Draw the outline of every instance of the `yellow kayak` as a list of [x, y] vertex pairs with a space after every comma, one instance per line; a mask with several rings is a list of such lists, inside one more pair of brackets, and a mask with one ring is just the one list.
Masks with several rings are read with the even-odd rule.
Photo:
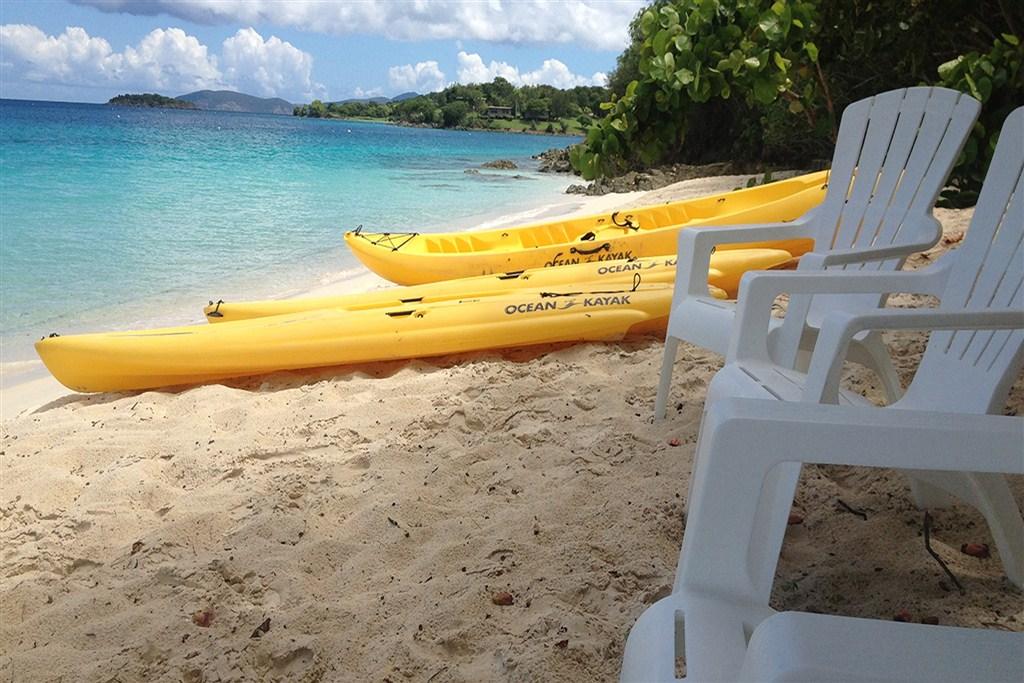
[[[755, 187], [688, 200], [610, 213], [502, 229], [453, 233], [371, 233], [359, 229], [345, 233], [346, 244], [369, 269], [394, 283], [409, 285], [535, 268], [676, 254], [678, 230], [684, 227], [792, 221], [823, 201], [827, 184], [827, 170]], [[741, 247], [783, 249], [797, 257], [812, 248], [812, 240], [792, 240], [784, 242], [747, 244]]]
[[83, 392], [134, 390], [207, 382], [276, 371], [433, 356], [473, 351], [565, 342], [617, 340], [629, 334], [665, 329], [674, 287], [669, 283], [586, 290], [563, 288], [559, 291], [529, 290], [510, 295], [428, 304], [421, 303], [368, 310], [321, 309], [214, 325], [185, 326], [142, 331], [50, 337], [36, 343], [36, 351], [52, 374], [66, 387]]
[[[508, 294], [527, 289], [566, 286], [606, 288], [615, 283], [631, 283], [637, 274], [644, 284], [674, 282], [676, 259], [673, 255], [658, 257], [588, 263], [557, 268], [544, 268], [387, 289], [347, 295], [233, 303], [217, 302], [204, 308], [209, 322], [225, 322], [325, 308], [364, 309]], [[776, 249], [740, 249], [712, 254], [709, 272], [709, 287], [713, 295], [723, 298], [735, 297], [741, 275], [748, 270], [772, 269], [789, 263], [793, 260], [789, 252]]]

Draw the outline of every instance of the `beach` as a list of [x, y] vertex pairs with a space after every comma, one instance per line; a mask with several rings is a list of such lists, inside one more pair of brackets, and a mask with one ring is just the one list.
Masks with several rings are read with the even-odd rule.
[[[0, 534], [3, 557], [0, 596], [0, 674], [5, 680], [330, 681], [615, 681], [627, 632], [643, 609], [670, 592], [682, 534], [690, 469], [707, 385], [723, 359], [684, 343], [678, 355], [668, 420], [653, 422], [653, 402], [663, 346], [656, 336], [613, 343], [535, 348], [259, 377], [181, 390], [78, 396], [41, 377], [3, 390]], [[982, 517], [964, 505], [933, 511], [932, 546], [965, 588], [961, 595], [923, 547], [923, 512], [912, 506], [905, 478], [892, 471], [805, 466], [775, 585], [772, 607], [889, 619], [904, 610], [912, 621], [1023, 631], [1024, 598], [1004, 577], [996, 550], [987, 560], [960, 553], [962, 543], [992, 543]], [[650, 193], [570, 199], [536, 208], [537, 220], [565, 212], [592, 213], [735, 188], [748, 177], [693, 180]], [[908, 267], [925, 266], [959, 243], [973, 211], [939, 210], [946, 238]], [[905, 383], [910, 380], [923, 347], [923, 335], [896, 334], [886, 337]], [[880, 401], [880, 385], [867, 371], [849, 369], [844, 383]], [[384, 285], [368, 276], [311, 290], [313, 296]], [[1018, 415], [1024, 408], [1024, 381], [1016, 381], [1006, 411]], [[1011, 480], [1018, 501], [1024, 500], [1024, 479]], [[922, 305], [919, 299], [899, 295], [893, 305]]]

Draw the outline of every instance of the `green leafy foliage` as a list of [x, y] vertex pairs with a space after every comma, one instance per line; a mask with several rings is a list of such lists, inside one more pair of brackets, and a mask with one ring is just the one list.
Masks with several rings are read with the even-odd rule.
[[703, 163], [726, 160], [798, 163], [831, 157], [839, 116], [847, 104], [888, 89], [922, 84], [941, 84], [967, 92], [985, 101], [981, 120], [952, 178], [961, 201], [970, 201], [987, 166], [999, 126], [1011, 108], [1023, 102], [1020, 39], [1024, 34], [1024, 2], [1000, 0], [872, 0], [865, 2], [831, 2], [827, 0], [657, 0], [636, 16], [630, 27], [632, 43], [622, 55], [610, 81], [612, 96], [602, 107], [602, 117], [591, 125], [585, 142], [572, 155], [572, 164], [589, 179], [663, 162]]
[[1024, 47], [1020, 38], [1011, 34], [1004, 34], [993, 42], [992, 48], [986, 53], [971, 52], [939, 65], [937, 72], [941, 84], [970, 94], [983, 103], [982, 112], [954, 170], [949, 187], [943, 193], [941, 204], [948, 206], [962, 206], [974, 204], [996, 146], [1003, 121], [1014, 108], [1024, 103], [1024, 72], [1021, 67], [1024, 60]]
[[590, 128], [585, 142], [573, 152], [572, 162], [585, 178], [616, 174], [637, 163], [648, 165], [675, 155], [684, 143], [695, 106], [717, 99], [741, 98], [749, 105], [769, 105], [784, 97], [794, 112], [816, 111], [818, 92], [813, 69], [794, 66], [815, 64], [819, 53], [813, 39], [817, 31], [817, 4], [808, 0], [674, 0], [658, 3], [637, 16], [630, 31], [642, 39], [634, 48], [637, 54], [636, 67], [640, 77], [627, 85], [623, 93], [604, 105], [605, 117]]

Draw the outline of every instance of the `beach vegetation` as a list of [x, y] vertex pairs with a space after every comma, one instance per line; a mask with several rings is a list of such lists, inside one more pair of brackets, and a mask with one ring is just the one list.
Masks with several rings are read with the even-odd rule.
[[824, 0], [658, 0], [636, 14], [628, 30], [632, 39], [609, 78], [609, 96], [597, 118], [587, 129], [585, 141], [572, 150], [572, 164], [587, 180], [666, 163], [705, 163], [724, 160], [799, 163], [830, 157], [841, 113], [848, 103], [889, 89], [924, 84], [940, 84], [966, 91], [986, 103], [983, 117], [954, 174], [953, 184], [966, 200], [982, 178], [1000, 125], [1013, 102], [1022, 102], [1021, 38], [1024, 27], [1024, 5], [996, 0], [946, 0], [938, 4], [913, 0], [879, 0], [869, 3], [837, 3]]
[[318, 100], [294, 107], [293, 115], [306, 117], [379, 120], [411, 125], [450, 128], [467, 128], [521, 132], [539, 130], [550, 133], [581, 134], [586, 126], [602, 114], [600, 106], [609, 96], [607, 88], [595, 86], [581, 86], [565, 90], [546, 85], [516, 87], [505, 78], [497, 77], [489, 83], [465, 85], [455, 84], [439, 92], [396, 100], [377, 99], [327, 103]]

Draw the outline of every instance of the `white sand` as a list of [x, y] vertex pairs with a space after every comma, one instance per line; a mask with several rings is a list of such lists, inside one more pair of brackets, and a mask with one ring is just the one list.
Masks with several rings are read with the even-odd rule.
[[[176, 392], [59, 397], [39, 409], [11, 416], [6, 390], [0, 468], [0, 676], [3, 680], [166, 681], [600, 681], [615, 680], [627, 631], [644, 607], [668, 592], [674, 573], [692, 454], [706, 386], [721, 359], [685, 344], [679, 353], [670, 420], [652, 425], [651, 414], [661, 349], [658, 339], [642, 338], [615, 344], [591, 344], [307, 373], [291, 373]], [[903, 478], [885, 471], [808, 467], [796, 503], [805, 521], [790, 528], [774, 594], [775, 606], [886, 618], [901, 610], [949, 624], [1024, 630], [1024, 599], [1003, 577], [998, 556], [983, 561], [958, 553], [961, 542], [992, 542], [979, 515], [961, 506], [935, 513], [934, 546], [967, 588], [965, 596], [944, 587], [945, 576], [921, 545], [921, 513], [909, 503]], [[921, 338], [903, 335], [891, 340], [900, 370], [909, 378], [921, 349]], [[939, 212], [951, 235], [964, 228], [969, 212]], [[854, 372], [847, 383], [877, 396], [871, 375]], [[1024, 408], [1024, 382], [1016, 383], [1008, 409]], [[839, 499], [866, 513], [866, 521], [843, 510]], [[509, 592], [513, 605], [494, 604], [499, 592]], [[1015, 479], [1015, 492], [1024, 499], [1024, 482]]]

